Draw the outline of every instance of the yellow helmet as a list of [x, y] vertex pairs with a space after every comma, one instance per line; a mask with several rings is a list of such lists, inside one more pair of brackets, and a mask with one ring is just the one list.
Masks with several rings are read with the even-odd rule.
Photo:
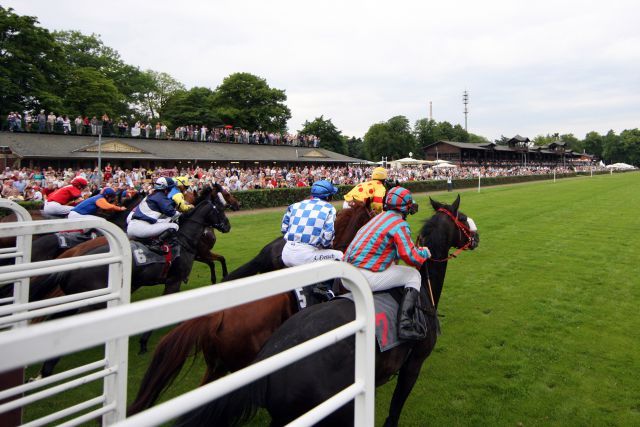
[[387, 171], [385, 168], [381, 167], [377, 167], [373, 169], [371, 178], [373, 179], [380, 180], [386, 180], [388, 175], [387, 176]]
[[175, 180], [176, 181], [178, 185], [182, 186], [187, 187], [190, 185], [189, 177], [187, 176], [179, 176], [181, 177], [176, 177]]

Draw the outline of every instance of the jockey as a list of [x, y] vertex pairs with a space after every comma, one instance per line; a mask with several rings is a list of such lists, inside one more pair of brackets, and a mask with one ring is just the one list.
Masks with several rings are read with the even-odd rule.
[[127, 209], [113, 204], [116, 198], [116, 194], [115, 190], [107, 186], [101, 193], [85, 200], [73, 208], [69, 213], [68, 218], [70, 219], [85, 218], [101, 218], [95, 215], [98, 209], [98, 208], [105, 211], [123, 211]]
[[70, 184], [63, 187], [55, 191], [48, 196], [43, 209], [44, 214], [60, 216], [69, 214], [76, 202], [81, 197], [82, 193], [81, 190], [85, 188], [88, 184], [87, 179], [77, 176], [71, 180]]
[[315, 182], [311, 188], [311, 198], [290, 205], [282, 219], [281, 231], [286, 241], [282, 254], [282, 262], [289, 267], [296, 266], [315, 261], [326, 260], [342, 260], [344, 253], [330, 248], [334, 237], [334, 223], [336, 215], [336, 209], [327, 200], [338, 191], [329, 181], [321, 180]]
[[170, 191], [168, 195], [169, 199], [175, 203], [177, 210], [183, 213], [188, 211], [195, 207], [186, 201], [182, 192], [186, 191], [190, 184], [188, 176], [180, 176], [175, 179], [176, 185]]
[[175, 184], [171, 178], [166, 177], [162, 177], [157, 179], [154, 185], [155, 191], [144, 199], [133, 211], [129, 218], [127, 233], [129, 237], [145, 239], [155, 237], [165, 233], [167, 238], [161, 239], [175, 244], [176, 235], [179, 225], [170, 221], [180, 215], [176, 212], [174, 203], [168, 197], [168, 193]]
[[370, 199], [371, 201], [371, 209], [377, 214], [382, 212], [384, 199], [386, 191], [384, 182], [387, 178], [387, 170], [381, 167], [377, 167], [372, 171], [371, 180], [358, 184], [344, 196], [345, 201], [342, 208], [350, 208], [349, 203], [355, 200], [365, 203]]
[[[421, 277], [419, 272], [415, 267], [419, 268], [431, 255], [428, 248], [414, 246], [406, 216], [417, 212], [417, 205], [413, 203], [411, 192], [404, 187], [393, 187], [386, 195], [386, 211], [376, 216], [359, 230], [345, 254], [345, 260], [359, 269], [364, 274], [373, 292], [404, 286], [404, 294], [400, 309], [399, 322], [399, 336], [403, 339], [423, 339], [426, 335], [426, 324], [413, 318], [414, 312], [419, 314], [420, 300]], [[412, 267], [395, 264], [399, 257]]]

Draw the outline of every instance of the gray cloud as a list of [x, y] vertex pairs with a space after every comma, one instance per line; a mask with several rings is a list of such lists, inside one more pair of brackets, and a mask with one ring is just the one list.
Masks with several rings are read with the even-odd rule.
[[529, 136], [552, 132], [571, 132], [581, 137], [590, 130], [604, 131], [638, 127], [640, 91], [640, 31], [635, 21], [640, 14], [640, 4], [634, 1], [485, 1], [430, 2], [330, 1], [312, 3], [296, 1], [197, 1], [111, 2], [108, 6], [72, 0], [61, 2], [5, 0], [4, 4], [21, 14], [35, 15], [48, 29], [77, 29], [85, 33], [99, 33], [106, 44], [118, 50], [127, 63], [169, 73], [189, 86], [217, 87], [225, 76], [241, 70], [265, 77], [271, 86], [286, 90], [293, 117], [288, 127], [299, 130], [303, 122], [324, 114], [348, 135], [363, 136], [370, 125], [402, 113], [412, 121], [428, 116], [428, 102], [433, 101], [434, 119], [464, 124], [462, 90], [470, 90], [469, 131], [491, 138], [518, 133]]

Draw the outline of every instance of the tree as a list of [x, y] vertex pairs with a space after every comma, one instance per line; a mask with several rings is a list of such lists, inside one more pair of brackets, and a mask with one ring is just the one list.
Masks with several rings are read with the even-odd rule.
[[222, 123], [221, 119], [216, 115], [215, 102], [215, 94], [211, 89], [202, 87], [195, 87], [187, 91], [183, 90], [176, 92], [168, 98], [162, 111], [163, 122], [167, 123], [172, 127], [184, 125], [200, 125], [204, 124], [210, 126], [218, 125]]
[[478, 135], [472, 133], [468, 133], [468, 141], [466, 142], [473, 143], [489, 143], [489, 141], [486, 137]]
[[176, 80], [167, 73], [150, 70], [143, 71], [144, 80], [144, 87], [140, 94], [139, 101], [141, 105], [142, 109], [146, 110], [153, 117], [160, 117], [163, 110], [169, 98], [179, 91], [185, 91], [184, 85]]
[[362, 159], [366, 158], [364, 147], [364, 143], [362, 138], [350, 137], [352, 138], [342, 137], [346, 139], [346, 143], [348, 148], [347, 154], [351, 157]]
[[335, 126], [329, 118], [325, 120], [322, 115], [311, 122], [305, 121], [303, 128], [299, 133], [307, 135], [316, 135], [320, 140], [320, 147], [339, 153], [344, 154], [348, 154], [348, 148], [346, 142], [341, 133]]
[[624, 157], [622, 144], [620, 142], [620, 138], [613, 130], [609, 130], [603, 139], [603, 158], [609, 163], [623, 162], [625, 160]]
[[246, 73], [234, 73], [224, 79], [222, 83], [216, 90], [215, 104], [217, 115], [226, 123], [249, 130], [285, 131], [287, 122], [291, 117], [291, 111], [284, 103], [287, 99], [285, 91], [269, 87], [265, 79]]
[[[447, 121], [439, 122], [429, 119], [424, 118], [416, 121], [413, 132], [420, 147], [424, 147], [443, 140], [462, 142], [469, 142], [470, 138], [470, 134], [459, 124], [453, 125]], [[474, 142], [487, 142], [489, 141], [482, 137], [477, 137]]]
[[65, 62], [70, 68], [91, 68], [101, 73], [112, 79], [121, 69], [124, 64], [116, 50], [107, 46], [102, 42], [97, 34], [85, 35], [77, 31], [55, 31], [53, 34], [59, 46], [61, 47]]
[[123, 101], [123, 97], [112, 81], [95, 69], [84, 67], [74, 69], [69, 78], [69, 84], [66, 95], [66, 99], [67, 107], [76, 113], [92, 116], [100, 116], [105, 113], [112, 115], [120, 110]]
[[584, 150], [588, 153], [593, 155], [601, 159], [603, 155], [604, 142], [603, 137], [597, 132], [593, 131], [586, 134], [583, 144]]
[[38, 26], [38, 20], [34, 17], [16, 15], [11, 8], [6, 9], [0, 6], [0, 112], [3, 116], [10, 111], [22, 111], [26, 109], [48, 108], [58, 110], [61, 105], [58, 82], [61, 72], [61, 65], [60, 50], [50, 32]]
[[620, 143], [622, 147], [624, 154], [625, 162], [636, 166], [640, 165], [640, 130], [636, 128], [635, 129], [623, 130], [620, 135]]
[[396, 116], [385, 122], [372, 125], [364, 136], [364, 149], [368, 159], [372, 160], [384, 157], [389, 157], [389, 160], [402, 158], [408, 156], [409, 152], [415, 152], [416, 144], [416, 140], [409, 126], [409, 122], [407, 118], [403, 116]]
[[506, 146], [509, 140], [509, 138], [503, 135], [500, 135], [502, 136], [498, 139], [493, 140], [496, 144], [497, 145], [501, 145]]

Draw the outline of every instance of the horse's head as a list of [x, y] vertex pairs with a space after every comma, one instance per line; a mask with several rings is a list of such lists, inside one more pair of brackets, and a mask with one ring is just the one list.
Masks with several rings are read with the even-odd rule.
[[198, 203], [195, 208], [190, 211], [186, 214], [182, 215], [180, 219], [181, 224], [188, 221], [194, 221], [207, 227], [212, 227], [224, 233], [230, 232], [231, 227], [230, 223], [224, 211], [225, 207], [217, 198], [206, 197]]
[[339, 211], [336, 217], [334, 228], [335, 228], [335, 237], [333, 243], [333, 248], [345, 252], [358, 230], [365, 224], [375, 215], [370, 206], [370, 200], [366, 203], [354, 201], [350, 203], [351, 208]]
[[429, 198], [435, 213], [423, 226], [417, 238], [417, 244], [421, 246], [427, 246], [432, 253], [432, 259], [442, 261], [449, 258], [448, 254], [449, 248], [456, 248], [460, 251], [468, 249], [474, 250], [479, 245], [479, 236], [477, 228], [474, 221], [459, 210], [460, 197], [459, 194], [453, 204], [447, 205]]
[[229, 192], [222, 187], [219, 183], [214, 183], [213, 188], [217, 196], [221, 202], [228, 208], [230, 208], [234, 211], [238, 211], [240, 208], [240, 204], [238, 200]]

